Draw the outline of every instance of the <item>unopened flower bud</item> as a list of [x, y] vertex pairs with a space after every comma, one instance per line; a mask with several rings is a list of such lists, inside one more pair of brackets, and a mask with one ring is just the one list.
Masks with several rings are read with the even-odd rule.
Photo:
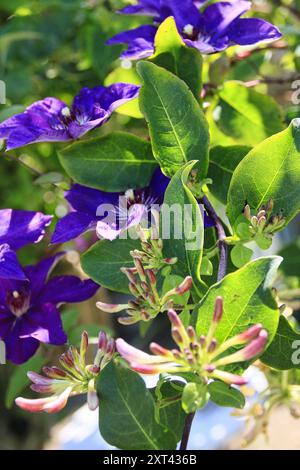
[[218, 296], [215, 301], [214, 311], [213, 320], [214, 323], [219, 323], [221, 320], [223, 313], [223, 298], [220, 296]]
[[244, 215], [250, 222], [251, 216], [251, 212], [249, 204], [246, 204], [245, 208], [244, 209]]
[[104, 303], [99, 301], [99, 302], [96, 303], [97, 308], [98, 308], [103, 311], [109, 313], [118, 313], [128, 308], [128, 304], [110, 304]]
[[95, 388], [95, 383], [94, 379], [91, 379], [89, 382], [88, 387], [87, 400], [89, 409], [92, 411], [96, 410], [97, 409], [99, 405], [99, 401]]
[[104, 331], [100, 331], [98, 339], [98, 349], [104, 352], [105, 350], [106, 352], [107, 344], [107, 337], [105, 332]]
[[187, 276], [181, 284], [176, 288], [176, 292], [178, 295], [182, 295], [190, 290], [192, 286], [193, 281], [191, 276]]
[[88, 349], [89, 341], [88, 333], [85, 330], [82, 334], [81, 338], [80, 353], [80, 357], [84, 360], [86, 353]]
[[149, 347], [152, 353], [159, 356], [164, 356], [168, 357], [171, 355], [169, 350], [161, 346], [156, 343], [152, 342]]
[[237, 336], [237, 344], [241, 344], [245, 342], [247, 342], [257, 337], [260, 332], [263, 328], [262, 324], [256, 324], [249, 328], [245, 331]]

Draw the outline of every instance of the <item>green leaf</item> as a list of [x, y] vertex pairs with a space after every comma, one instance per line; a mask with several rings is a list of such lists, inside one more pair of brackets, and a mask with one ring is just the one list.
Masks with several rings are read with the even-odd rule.
[[211, 106], [208, 112], [208, 121], [209, 121], [213, 145], [228, 145], [239, 144], [252, 146], [283, 129], [283, 118], [279, 107], [274, 99], [268, 95], [263, 94], [237, 81], [227, 81], [220, 90], [217, 98]]
[[238, 390], [223, 382], [219, 381], [213, 381], [208, 385], [208, 389], [210, 396], [211, 401], [219, 406], [236, 408], [240, 409], [244, 408], [245, 404], [245, 398], [243, 394]]
[[[162, 237], [164, 241], [164, 254], [166, 258], [177, 257], [178, 261], [173, 267], [173, 272], [183, 277], [192, 276], [194, 283], [194, 288], [200, 298], [205, 292], [205, 284], [201, 281], [200, 274], [200, 269], [203, 251], [204, 231], [203, 220], [199, 205], [187, 185], [188, 177], [191, 170], [194, 166], [195, 162], [190, 162], [177, 172], [169, 184], [165, 194], [164, 203], [161, 209], [161, 221]], [[171, 212], [173, 207], [176, 212]]]
[[249, 248], [245, 246], [241, 243], [237, 243], [232, 249], [230, 253], [231, 257], [231, 259], [234, 265], [239, 268], [243, 266], [248, 262], [250, 261], [253, 254], [253, 251]]
[[38, 355], [36, 355], [24, 364], [18, 366], [14, 371], [10, 378], [6, 394], [5, 400], [5, 404], [7, 408], [12, 408], [15, 398], [21, 394], [25, 387], [29, 385], [30, 381], [27, 376], [27, 371], [39, 372], [47, 360], [46, 358]]
[[268, 348], [260, 358], [263, 363], [273, 368], [281, 370], [296, 369], [300, 369], [300, 333], [295, 331], [293, 327], [285, 317], [281, 314], [278, 327], [274, 338]]
[[202, 66], [203, 62], [201, 54], [196, 49], [186, 46], [179, 34], [173, 17], [168, 17], [159, 27], [155, 37], [155, 53], [149, 60], [158, 65], [168, 70], [183, 80], [188, 86], [193, 93], [196, 99], [199, 100], [202, 86]]
[[141, 110], [148, 124], [152, 143], [153, 153], [165, 174], [171, 178], [184, 164], [191, 160], [200, 160], [197, 164], [200, 179], [205, 178], [208, 168], [208, 157], [209, 135], [207, 122], [198, 103], [185, 83], [177, 77], [164, 69], [149, 62], [142, 61], [138, 64], [137, 69], [144, 82], [139, 97]]
[[148, 185], [154, 170], [157, 164], [153, 157], [150, 144], [145, 141], [130, 134], [119, 132], [114, 132], [106, 136], [94, 139], [82, 141], [71, 145], [59, 152], [60, 161], [68, 174], [78, 183], [101, 190], [110, 192], [125, 191], [130, 188], [144, 187]]
[[[159, 416], [159, 421], [162, 425], [168, 429], [174, 434], [176, 442], [179, 442], [181, 439], [185, 421], [186, 415], [182, 407], [181, 403], [181, 399], [177, 400], [179, 401], [169, 403], [167, 406], [160, 407], [158, 412]], [[159, 399], [162, 400], [171, 399], [169, 398], [180, 396], [181, 391], [182, 387], [182, 383], [168, 381], [163, 383], [159, 388]]]
[[34, 182], [35, 185], [41, 185], [56, 184], [61, 182], [64, 180], [64, 176], [61, 173], [57, 172], [49, 172], [38, 177]]
[[228, 196], [227, 214], [232, 225], [233, 225], [242, 212], [246, 201], [253, 210], [258, 210], [261, 205], [266, 203], [272, 198], [274, 202], [274, 213], [281, 213], [286, 220], [286, 224], [297, 214], [300, 208], [300, 119], [295, 119], [286, 130], [269, 138], [250, 151], [237, 167], [233, 175], [230, 186]]
[[242, 332], [254, 324], [261, 323], [268, 332], [268, 345], [272, 341], [277, 329], [279, 318], [279, 312], [278, 307], [271, 290], [274, 276], [282, 259], [276, 256], [260, 258], [250, 262], [247, 265], [235, 272], [227, 275], [223, 280], [211, 287], [200, 303], [198, 309], [193, 314], [196, 325], [197, 335], [207, 334], [212, 321], [215, 300], [217, 296], [223, 296], [224, 308], [222, 320], [216, 330], [215, 337], [220, 345], [228, 339]]
[[128, 279], [120, 270], [121, 267], [133, 267], [133, 261], [129, 251], [136, 249], [140, 249], [140, 240], [133, 240], [129, 238], [125, 239], [117, 239], [112, 241], [106, 240], [102, 240], [93, 245], [90, 249], [83, 254], [81, 258], [81, 262], [82, 268], [89, 277], [102, 286], [114, 291], [125, 293], [129, 293], [128, 286]]
[[210, 160], [208, 174], [208, 178], [211, 178], [213, 182], [209, 186], [210, 192], [221, 202], [226, 205], [227, 201], [227, 196], [230, 183], [234, 170], [241, 161], [252, 148], [248, 146], [236, 145], [230, 146], [216, 146], [211, 149], [210, 154]]
[[187, 414], [195, 412], [199, 409], [203, 408], [207, 403], [209, 399], [208, 389], [206, 384], [200, 383], [191, 382], [186, 384], [182, 396], [182, 406], [184, 410]]
[[101, 404], [99, 408], [99, 427], [102, 437], [110, 444], [120, 449], [133, 450], [169, 450], [177, 448], [174, 434], [158, 423], [155, 419], [155, 405], [154, 400], [150, 392], [146, 387], [142, 378], [136, 373], [119, 365], [111, 363], [100, 374], [97, 386], [98, 393]]

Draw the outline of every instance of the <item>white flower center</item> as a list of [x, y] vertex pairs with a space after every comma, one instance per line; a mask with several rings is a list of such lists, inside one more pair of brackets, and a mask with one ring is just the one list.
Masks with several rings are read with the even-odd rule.
[[186, 34], [188, 36], [193, 36], [194, 32], [194, 28], [193, 25], [189, 24], [188, 24], [184, 26], [183, 30], [184, 34]]
[[67, 107], [64, 107], [61, 111], [62, 116], [66, 117], [70, 117], [71, 116], [71, 112], [69, 108], [70, 107], [65, 106]]

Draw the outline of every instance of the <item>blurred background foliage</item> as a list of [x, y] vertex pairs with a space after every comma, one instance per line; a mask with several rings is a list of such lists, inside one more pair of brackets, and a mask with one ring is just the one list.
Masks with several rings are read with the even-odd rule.
[[[121, 48], [117, 46], [105, 46], [105, 41], [119, 31], [135, 27], [148, 20], [140, 17], [128, 17], [116, 14], [116, 10], [129, 3], [125, 0], [0, 0], [0, 79], [6, 83], [7, 103], [0, 106], [0, 121], [20, 111], [33, 102], [48, 96], [55, 96], [70, 105], [74, 96], [85, 86], [91, 87], [116, 81], [137, 82], [134, 68], [118, 59]], [[275, 44], [258, 46], [254, 49], [232, 48], [221, 54], [206, 57], [204, 64], [205, 101], [214, 103], [214, 91], [226, 80], [240, 80], [248, 83], [256, 90], [273, 97], [282, 106], [284, 122], [288, 123], [294, 117], [300, 116], [300, 107], [292, 96], [300, 98], [300, 93], [296, 96], [292, 84], [300, 78], [300, 0], [257, 0], [253, 2], [252, 14], [269, 20], [281, 29], [284, 38]], [[39, 210], [60, 217], [66, 214], [67, 209], [63, 195], [70, 182], [60, 166], [56, 153], [59, 145], [39, 144], [5, 154], [4, 150], [0, 150], [0, 208]], [[46, 416], [29, 416], [14, 408], [6, 409], [12, 406], [14, 396], [9, 394], [12, 388], [23, 390], [26, 367], [16, 376], [11, 365], [0, 367], [0, 448], [41, 448], [47, 436], [50, 424], [59, 418]], [[65, 325], [74, 343], [78, 342], [79, 332], [85, 327], [94, 337], [102, 321], [94, 306], [93, 300], [63, 314]], [[108, 124], [92, 134], [108, 133], [113, 129], [126, 129], [146, 137], [146, 127], [135, 103], [125, 114], [115, 113]], [[47, 239], [42, 243], [20, 253], [22, 261], [30, 264], [53, 250]], [[291, 280], [292, 287], [298, 290], [300, 273], [293, 263], [293, 250], [286, 249], [286, 259], [284, 266]], [[76, 271], [80, 272], [79, 257], [75, 250], [82, 247], [71, 245], [69, 254], [63, 268], [64, 272]], [[57, 356], [57, 347], [52, 352], [46, 351], [42, 360], [48, 360], [50, 355]], [[42, 364], [29, 364], [38, 368]]]

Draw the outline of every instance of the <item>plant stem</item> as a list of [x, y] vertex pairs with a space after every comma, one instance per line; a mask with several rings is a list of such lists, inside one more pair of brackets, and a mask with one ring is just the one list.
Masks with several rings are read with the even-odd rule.
[[228, 256], [228, 247], [225, 241], [226, 235], [223, 225], [215, 210], [206, 196], [202, 197], [202, 202], [205, 208], [208, 215], [212, 218], [215, 223], [216, 228], [218, 237], [218, 242], [217, 242], [219, 249], [220, 257], [217, 280], [220, 281], [226, 275]]
[[[218, 242], [217, 242], [220, 254], [219, 266], [218, 271], [218, 276], [217, 278], [219, 282], [226, 275], [228, 258], [228, 246], [225, 241], [226, 235], [223, 225], [215, 210], [206, 196], [202, 197], [202, 202], [208, 215], [212, 218], [215, 223], [217, 233], [218, 237]], [[185, 423], [180, 446], [180, 450], [186, 450], [188, 443], [193, 421], [196, 413], [191, 413], [186, 416]]]
[[180, 450], [186, 450], [187, 448], [188, 443], [190, 434], [195, 413], [192, 413], [188, 414], [185, 420], [185, 423], [183, 432], [180, 446]]

